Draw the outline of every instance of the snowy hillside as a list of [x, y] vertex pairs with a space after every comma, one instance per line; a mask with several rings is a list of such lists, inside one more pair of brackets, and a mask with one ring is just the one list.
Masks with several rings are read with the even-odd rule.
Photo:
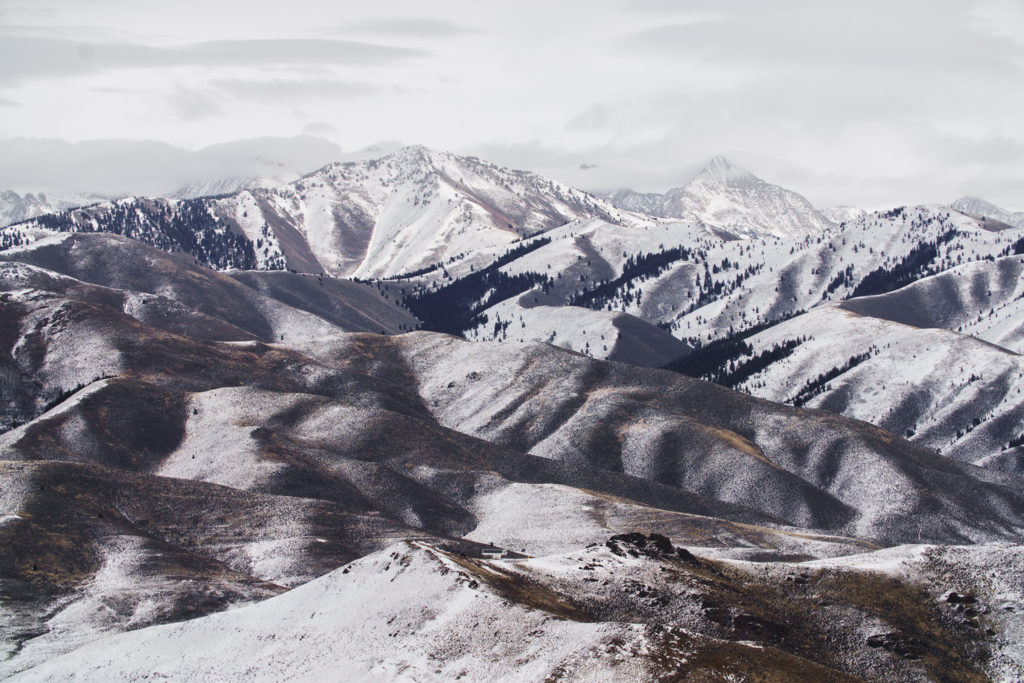
[[[1015, 471], [973, 467], [854, 418], [773, 403], [676, 373], [599, 360], [539, 342], [474, 342], [426, 331], [395, 335], [417, 322], [394, 302], [411, 279], [373, 285], [289, 272], [218, 272], [119, 235], [66, 233], [7, 250], [0, 265], [0, 418], [0, 678], [116, 680], [155, 676], [248, 680], [329, 676], [341, 666], [352, 675], [429, 678], [546, 676], [642, 680], [696, 671], [714, 678], [777, 670], [811, 679], [921, 680], [943, 675], [1014, 677], [1021, 669], [1019, 605], [1019, 544], [1024, 537], [1024, 486]], [[683, 343], [664, 330], [621, 313], [551, 304], [559, 297], [582, 296], [591, 274], [638, 279], [726, 245], [745, 258], [761, 241], [720, 241], [695, 222], [618, 225], [591, 218], [454, 262], [437, 277], [449, 284], [507, 290], [528, 285], [515, 301], [549, 321], [568, 310], [581, 340], [615, 331], [655, 355]], [[634, 239], [651, 250], [644, 258], [622, 246]], [[976, 547], [891, 546], [978, 543]], [[554, 284], [527, 276], [549, 271]]]
[[[754, 357], [795, 340], [796, 344], [788, 354], [745, 379], [737, 387], [771, 400], [821, 408], [876, 424], [951, 457], [981, 465], [994, 464], [993, 459], [1013, 457], [1006, 451], [1009, 443], [1024, 434], [1024, 357], [970, 336], [939, 329], [923, 329], [857, 314], [843, 306], [824, 307], [784, 322], [747, 339]], [[1004, 465], [1016, 469], [1010, 461]]]
[[283, 170], [275, 176], [252, 176], [215, 178], [188, 184], [168, 194], [167, 198], [178, 199], [187, 199], [225, 195], [238, 193], [244, 190], [276, 188], [298, 179], [299, 174], [294, 172], [288, 172]]
[[[940, 206], [916, 206], [857, 216], [821, 234], [796, 241], [780, 238], [730, 239], [709, 232], [702, 222], [665, 222], [626, 227], [599, 220], [577, 221], [501, 251], [482, 250], [432, 273], [381, 283], [382, 289], [408, 305], [428, 326], [479, 341], [544, 341], [591, 356], [653, 366], [667, 365], [778, 401], [802, 400], [889, 428], [932, 448], [976, 463], [1013, 469], [1024, 426], [1012, 418], [1021, 408], [1016, 360], [1024, 335], [1020, 254], [1024, 251], [1024, 233]], [[897, 352], [860, 367], [861, 382], [831, 381], [832, 394], [801, 395], [801, 390], [875, 347], [881, 319], [903, 324], [885, 328], [917, 339], [899, 347], [938, 364], [912, 363]], [[944, 390], [941, 379], [951, 359], [973, 348], [969, 387]], [[852, 322], [821, 307], [839, 303], [870, 318]], [[905, 326], [944, 328], [952, 334], [922, 334]], [[921, 422], [929, 406], [940, 414], [931, 425]], [[701, 349], [690, 361], [677, 361], [693, 349]], [[888, 378], [887, 391], [879, 391], [878, 378]], [[994, 353], [996, 366], [982, 361]], [[1003, 347], [1004, 353], [978, 341]], [[669, 334], [683, 344], [672, 345]], [[804, 336], [821, 338], [803, 343]]]
[[[1011, 680], [1021, 674], [1019, 644], [1024, 628], [1014, 612], [1021, 600], [1020, 547], [948, 548], [913, 546], [820, 562], [755, 564], [704, 559], [672, 545], [668, 538], [631, 534], [585, 550], [516, 562], [473, 560], [418, 542], [397, 544], [263, 603], [182, 623], [154, 627], [97, 642], [16, 676], [15, 681], [129, 681], [158, 673], [171, 679], [241, 681], [330, 679], [342, 674], [349, 680], [602, 680], [641, 681], [704, 676], [709, 680], [772, 676], [787, 680], [920, 680], [956, 676]], [[917, 594], [936, 605], [934, 620], [912, 619], [898, 607]], [[963, 577], [983, 566], [995, 579], [989, 584]], [[979, 609], [989, 636], [976, 637]]]
[[[480, 160], [417, 147], [408, 147], [376, 160], [332, 164], [280, 190], [254, 191], [256, 222], [260, 216], [275, 230], [281, 222], [301, 233], [313, 257], [327, 272], [338, 276], [381, 277], [419, 270], [480, 249], [506, 246], [518, 239], [557, 227], [577, 218], [594, 216], [630, 225], [643, 223], [644, 219], [625, 214], [604, 201], [532, 173], [506, 170]], [[230, 210], [233, 202], [248, 201], [246, 194], [217, 203], [220, 211]]]
[[93, 194], [48, 195], [43, 193], [28, 193], [21, 195], [10, 190], [1, 190], [0, 195], [0, 227], [28, 220], [41, 215], [64, 210], [75, 207], [88, 205], [106, 200], [109, 198]]
[[1012, 212], [979, 198], [973, 197], [962, 197], [953, 202], [950, 206], [965, 213], [998, 221], [1014, 227], [1024, 229], [1024, 212]]
[[483, 161], [419, 147], [406, 147], [378, 159], [331, 164], [290, 183], [260, 183], [239, 191], [235, 179], [188, 189], [178, 194], [182, 197], [235, 190], [226, 196], [174, 199], [132, 198], [69, 213], [44, 215], [0, 233], [4, 243], [25, 243], [22, 233], [35, 226], [52, 230], [115, 232], [167, 250], [183, 251], [216, 268], [294, 269], [302, 272], [364, 278], [391, 276], [427, 268], [481, 249], [506, 246], [525, 236], [543, 232], [577, 219], [595, 217], [624, 225], [645, 225], [652, 220], [618, 210], [608, 202], [533, 173], [503, 169]]
[[[408, 300], [458, 293], [475, 315], [454, 331], [467, 330], [473, 339], [550, 340], [552, 331], [569, 348], [585, 351], [588, 341], [591, 355], [605, 357], [604, 344], [596, 345], [573, 325], [559, 325], [559, 306], [575, 305], [606, 313], [593, 322], [609, 332], [612, 317], [623, 312], [662, 328], [691, 345], [699, 345], [771, 323], [828, 302], [890, 290], [959, 265], [1003, 256], [1013, 251], [1023, 234], [1014, 230], [992, 231], [978, 220], [941, 206], [922, 206], [869, 214], [815, 236], [795, 240], [769, 236], [753, 239], [728, 239], [708, 232], [701, 221], [662, 222], [628, 227], [595, 220], [574, 222], [503, 251], [483, 250], [436, 271], [381, 284], [394, 295]], [[518, 279], [480, 276], [489, 268]], [[461, 306], [449, 295], [449, 305]], [[429, 315], [419, 315], [430, 325]]]
[[856, 221], [866, 216], [868, 212], [860, 208], [847, 206], [836, 206], [820, 210], [821, 214], [836, 225], [843, 223]]

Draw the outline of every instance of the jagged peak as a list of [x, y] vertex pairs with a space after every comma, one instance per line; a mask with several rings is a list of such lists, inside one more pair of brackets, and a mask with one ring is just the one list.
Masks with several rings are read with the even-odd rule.
[[756, 177], [745, 169], [733, 163], [725, 157], [720, 155], [712, 158], [695, 178], [694, 181], [698, 181], [705, 182], [712, 181], [719, 184], [725, 184], [738, 179], [755, 179]]

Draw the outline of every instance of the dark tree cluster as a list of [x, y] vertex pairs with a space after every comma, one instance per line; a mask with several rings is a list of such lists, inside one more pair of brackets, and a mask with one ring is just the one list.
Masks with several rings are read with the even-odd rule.
[[482, 311], [499, 302], [525, 292], [539, 285], [547, 289], [550, 285], [550, 279], [545, 275], [534, 273], [509, 275], [498, 270], [504, 265], [550, 242], [550, 238], [543, 238], [510, 250], [486, 267], [435, 290], [415, 292], [404, 297], [400, 303], [423, 322], [423, 329], [459, 335], [476, 326], [488, 322]]
[[[777, 318], [763, 322], [733, 333], [723, 338], [703, 344], [699, 338], [686, 339], [695, 349], [687, 355], [666, 364], [663, 368], [693, 377], [721, 383], [715, 377], [722, 377], [736, 370], [736, 361], [744, 356], [752, 356], [753, 349], [745, 340], [767, 329], [806, 312], [800, 309]], [[763, 367], [749, 374], [747, 378], [771, 364], [767, 362]], [[737, 385], [746, 379], [736, 381]]]
[[27, 244], [28, 240], [27, 236], [19, 229], [4, 230], [0, 235], [0, 251]]
[[383, 280], [388, 281], [392, 281], [412, 278], [427, 274], [438, 269], [443, 267], [441, 263], [435, 263], [419, 269], [396, 275], [380, 278]]
[[258, 264], [253, 243], [247, 237], [232, 230], [218, 220], [209, 210], [207, 203], [202, 199], [188, 199], [176, 204], [161, 202], [131, 202], [117, 203], [107, 208], [91, 209], [86, 212], [71, 210], [37, 217], [33, 220], [41, 227], [60, 232], [98, 232], [119, 234], [140, 241], [168, 252], [185, 252], [201, 263], [217, 269], [235, 268], [249, 270], [256, 269]]
[[735, 359], [752, 354], [752, 347], [748, 344], [738, 335], [733, 335], [709, 343], [701, 347], [694, 349], [691, 353], [664, 366], [663, 368], [693, 377], [704, 379], [721, 374], [722, 369]]
[[[787, 340], [755, 355], [751, 346], [744, 341], [740, 334], [715, 341], [695, 350], [690, 354], [663, 367], [689, 376], [709, 381], [731, 388], [737, 387], [772, 364], [789, 356], [806, 338]], [[743, 361], [744, 356], [750, 357]]]
[[742, 384], [751, 377], [764, 370], [771, 365], [791, 355], [798, 346], [807, 338], [788, 340], [777, 344], [749, 359], [738, 362], [730, 361], [728, 367], [720, 370], [718, 376], [711, 378], [714, 382], [730, 388], [735, 388]]
[[622, 274], [615, 279], [603, 282], [570, 298], [569, 305], [586, 307], [600, 311], [614, 299], [621, 298], [627, 305], [633, 301], [632, 291], [637, 283], [656, 277], [665, 271], [674, 263], [691, 259], [693, 251], [681, 246], [647, 254], [641, 253], [627, 257]]
[[718, 280], [711, 277], [711, 273], [707, 269], [706, 262], [703, 280], [698, 275], [695, 281], [696, 297], [684, 311], [683, 316], [708, 304], [730, 294], [741, 286], [746, 279], [760, 272], [763, 267], [762, 263], [749, 266], [742, 272], [738, 273], [733, 281]]
[[869, 351], [852, 356], [844, 366], [835, 367], [824, 373], [819, 374], [817, 378], [808, 381], [793, 399], [789, 403], [796, 407], [800, 407], [804, 405], [816, 396], [828, 390], [828, 383], [832, 380], [847, 372], [870, 358], [873, 354]]
[[903, 287], [919, 279], [934, 274], [939, 271], [928, 267], [937, 258], [939, 246], [954, 239], [958, 233], [954, 228], [938, 236], [935, 241], [922, 243], [914, 247], [903, 259], [889, 267], [881, 266], [866, 275], [854, 289], [850, 296], [855, 297], [887, 293]]
[[852, 284], [852, 281], [854, 268], [852, 264], [849, 264], [844, 270], [839, 272], [829, 283], [826, 288], [826, 293], [822, 298], [826, 298], [840, 288]]

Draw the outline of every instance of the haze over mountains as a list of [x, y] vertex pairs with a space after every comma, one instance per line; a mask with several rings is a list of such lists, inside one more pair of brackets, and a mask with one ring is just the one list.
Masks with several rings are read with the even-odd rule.
[[[843, 207], [821, 212], [803, 198], [717, 158], [690, 183], [659, 196], [620, 192], [604, 198], [480, 160], [411, 146], [375, 159], [331, 164], [291, 182], [190, 199], [133, 197], [40, 216], [0, 229], [0, 390], [0, 543], [0, 673], [22, 680], [60, 680], [74, 671], [92, 680], [130, 680], [147, 674], [230, 679], [328, 675], [344, 659], [359, 676], [500, 678], [495, 659], [537, 678], [740, 676], [766, 671], [806, 680], [1005, 679], [1024, 676], [1020, 545], [1024, 528], [1024, 231], [1010, 214], [974, 201], [867, 212]], [[531, 560], [480, 559], [487, 543]]]

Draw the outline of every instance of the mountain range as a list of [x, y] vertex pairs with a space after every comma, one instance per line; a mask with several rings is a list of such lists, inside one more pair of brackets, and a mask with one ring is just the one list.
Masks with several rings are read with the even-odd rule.
[[717, 158], [687, 185], [659, 196], [620, 192], [601, 197], [472, 158], [412, 146], [375, 159], [331, 164], [292, 182], [188, 199], [131, 197], [43, 215], [0, 229], [0, 470], [0, 675], [20, 680], [136, 680], [147, 675], [228, 680], [330, 677], [343, 660], [356, 678], [615, 678], [631, 680], [765, 676], [789, 680], [1012, 680], [1024, 675], [1020, 546], [1024, 533], [1024, 365], [1024, 232], [1009, 215], [975, 204], [819, 211], [803, 198]]

